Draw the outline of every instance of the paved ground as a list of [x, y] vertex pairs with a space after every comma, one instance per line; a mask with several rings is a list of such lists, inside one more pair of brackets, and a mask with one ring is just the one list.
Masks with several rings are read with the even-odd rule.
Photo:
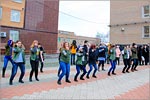
[[[117, 67], [116, 71], [117, 75], [107, 76], [108, 69], [110, 65], [106, 65], [106, 71], [103, 71], [97, 72], [97, 77], [96, 79], [91, 77], [90, 79], [86, 79], [83, 81], [79, 80], [79, 82], [74, 82], [73, 80], [76, 70], [75, 71], [75, 66], [71, 66], [71, 71], [70, 76], [71, 84], [67, 83], [63, 80], [61, 85], [57, 85], [57, 78], [58, 80], [57, 73], [57, 67], [47, 67], [44, 69], [44, 73], [39, 73], [39, 77], [40, 81], [38, 82], [33, 79], [33, 83], [28, 81], [30, 68], [26, 69], [26, 73], [24, 79], [25, 83], [23, 84], [18, 83], [19, 73], [20, 75], [20, 71], [18, 68], [18, 73], [15, 78], [14, 81], [14, 85], [10, 86], [8, 83], [10, 75], [11, 70], [7, 70], [6, 77], [7, 78], [1, 78], [1, 75], [0, 78], [1, 82], [0, 83], [0, 99], [118, 99], [123, 100], [121, 99], [131, 100], [135, 99], [144, 100], [150, 100], [150, 66], [138, 66], [138, 71], [134, 72], [126, 73], [125, 74], [121, 73], [121, 71], [123, 67], [123, 65], [117, 66]], [[88, 70], [88, 65], [87, 68]]]

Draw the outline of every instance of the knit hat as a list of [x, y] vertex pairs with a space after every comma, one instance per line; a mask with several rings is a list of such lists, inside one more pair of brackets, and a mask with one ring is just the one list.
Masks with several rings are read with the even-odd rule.
[[13, 42], [12, 40], [8, 40], [7, 44], [9, 45], [7, 46], [11, 46]]

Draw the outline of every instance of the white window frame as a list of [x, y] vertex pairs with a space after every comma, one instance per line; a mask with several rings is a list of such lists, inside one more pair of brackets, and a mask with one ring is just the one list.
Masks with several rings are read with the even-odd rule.
[[14, 2], [18, 3], [22, 3], [23, 0], [11, 0]]
[[[150, 38], [150, 25], [146, 25], [142, 27], [142, 38]], [[145, 37], [145, 33], [144, 28], [145, 26], [149, 26], [149, 37]]]
[[2, 19], [2, 7], [0, 5], [0, 19]]
[[[15, 30], [10, 30], [9, 39], [13, 40], [15, 43], [18, 39], [19, 41], [19, 31]], [[17, 36], [16, 37], [16, 35], [17, 35]]]
[[[150, 5], [144, 5], [142, 8], [142, 18], [150, 18]], [[149, 6], [149, 12], [148, 17], [146, 17], [144, 16], [148, 14], [144, 14], [144, 8], [145, 6]]]
[[[21, 16], [21, 12], [18, 10], [11, 10], [11, 18], [10, 18], [12, 22], [20, 22]], [[13, 16], [13, 13], [18, 13], [19, 15], [19, 17], [15, 16]]]

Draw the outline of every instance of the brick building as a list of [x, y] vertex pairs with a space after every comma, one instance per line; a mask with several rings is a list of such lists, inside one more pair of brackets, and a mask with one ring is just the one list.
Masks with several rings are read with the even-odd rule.
[[4, 49], [4, 45], [5, 45], [8, 39], [12, 39], [14, 41], [21, 40], [25, 46], [26, 48], [26, 52], [29, 52], [32, 41], [36, 39], [37, 40], [42, 44], [47, 54], [48, 53], [55, 53], [57, 50], [57, 45], [58, 25], [58, 18], [59, 4], [59, 0], [0, 0], [1, 3], [0, 8], [0, 19], [1, 27], [0, 25], [1, 31], [1, 49]]
[[134, 42], [138, 44], [145, 44], [150, 43], [150, 1], [148, 0], [133, 0], [129, 1], [123, 0], [110, 0], [110, 42], [116, 44], [130, 44]]
[[57, 47], [58, 51], [61, 46], [63, 42], [69, 42], [70, 45], [74, 39], [75, 41], [76, 39], [77, 45], [83, 44], [86, 39], [87, 41], [88, 39], [89, 43], [98, 45], [99, 43], [100, 45], [100, 41], [101, 42], [99, 38], [95, 38], [82, 36], [77, 36], [73, 33], [75, 32], [73, 32], [66, 31], [60, 30], [58, 32], [58, 40], [57, 44], [58, 42]]

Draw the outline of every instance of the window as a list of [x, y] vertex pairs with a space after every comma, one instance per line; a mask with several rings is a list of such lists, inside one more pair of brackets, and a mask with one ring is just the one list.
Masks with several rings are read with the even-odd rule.
[[14, 41], [15, 43], [18, 39], [19, 41], [19, 31], [11, 30], [10, 31], [10, 39]]
[[22, 3], [22, 0], [13, 0], [13, 1], [18, 3]]
[[150, 18], [150, 6], [148, 5], [144, 6], [143, 7], [143, 11], [142, 9], [143, 15], [143, 17], [146, 18]]
[[16, 22], [20, 22], [20, 11], [15, 10], [11, 10], [11, 21]]
[[144, 26], [143, 29], [143, 37], [146, 38], [150, 38], [150, 26]]
[[58, 38], [58, 42], [61, 42], [61, 38], [59, 36]]
[[0, 20], [2, 17], [2, 7], [0, 7]]

